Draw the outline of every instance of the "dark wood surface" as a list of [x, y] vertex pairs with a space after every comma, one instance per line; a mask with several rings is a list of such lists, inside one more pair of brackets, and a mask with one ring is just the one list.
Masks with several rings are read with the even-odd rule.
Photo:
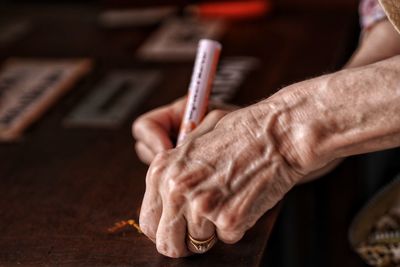
[[[0, 47], [0, 60], [11, 56], [24, 57], [89, 57], [95, 60], [94, 70], [28, 130], [21, 141], [9, 144], [5, 143], [0, 144], [0, 266], [261, 266], [268, 239], [277, 214], [276, 210], [268, 213], [246, 235], [237, 245], [219, 244], [206, 255], [174, 260], [169, 259], [158, 254], [153, 244], [143, 236], [131, 230], [116, 234], [107, 234], [107, 228], [117, 221], [129, 218], [137, 218], [142, 196], [144, 192], [144, 178], [148, 167], [138, 161], [133, 149], [133, 140], [130, 134], [130, 124], [139, 114], [184, 95], [190, 78], [192, 63], [171, 63], [167, 64], [139, 62], [133, 58], [135, 49], [145, 40], [152, 28], [136, 29], [106, 30], [99, 27], [96, 22], [98, 7], [86, 6], [39, 6], [3, 6], [0, 10], [0, 18], [28, 18], [33, 23], [30, 32], [19, 41]], [[343, 63], [354, 37], [356, 21], [355, 9], [317, 10], [299, 10], [276, 10], [269, 18], [252, 21], [232, 23], [223, 38], [224, 56], [254, 56], [261, 60], [261, 67], [250, 76], [233, 101], [237, 104], [246, 105], [271, 94], [284, 85], [333, 70]], [[112, 130], [62, 127], [62, 120], [108, 71], [121, 68], [132, 69], [157, 69], [162, 71], [163, 79], [156, 91], [149, 97], [122, 127]]]

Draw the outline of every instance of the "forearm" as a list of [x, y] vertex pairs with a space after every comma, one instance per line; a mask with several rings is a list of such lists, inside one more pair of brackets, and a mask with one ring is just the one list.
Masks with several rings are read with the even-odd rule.
[[[347, 63], [343, 68], [344, 69], [359, 67], [374, 63], [394, 56], [400, 53], [400, 36], [388, 20], [383, 20], [366, 29], [364, 29], [357, 49]], [[314, 179], [330, 171], [338, 165], [342, 161], [342, 157], [327, 164], [321, 168], [306, 175], [302, 180], [304, 182]]]
[[[320, 88], [316, 101], [322, 102], [322, 107], [320, 111], [327, 115], [328, 122], [333, 122], [325, 126], [331, 134], [320, 140], [322, 144], [320, 154], [323, 155], [333, 150], [339, 157], [369, 152], [399, 146], [400, 144], [400, 56], [363, 68], [345, 71], [335, 74], [328, 78], [325, 84], [325, 88]], [[335, 99], [332, 101], [328, 98]], [[323, 95], [325, 91], [327, 95]]]
[[[374, 63], [394, 56], [400, 54], [400, 36], [388, 20], [382, 20], [371, 27], [364, 29], [357, 49], [347, 63], [343, 68], [344, 69], [359, 67]], [[327, 164], [323, 167], [306, 175], [302, 181], [306, 182], [322, 175], [328, 172], [334, 168], [343, 160], [339, 158]]]
[[[357, 154], [380, 150], [393, 147], [400, 146], [400, 56], [360, 68], [345, 70], [293, 85], [282, 90], [270, 98], [257, 104], [254, 108], [261, 114], [267, 112], [275, 114], [275, 122], [273, 134], [278, 142], [279, 149], [286, 158], [288, 162], [305, 174], [321, 167], [335, 159]], [[259, 115], [257, 120], [262, 120], [263, 115]]]

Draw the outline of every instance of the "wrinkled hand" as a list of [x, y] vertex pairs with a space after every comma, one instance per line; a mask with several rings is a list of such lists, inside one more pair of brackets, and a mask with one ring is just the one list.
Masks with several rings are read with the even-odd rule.
[[[268, 210], [274, 206], [304, 175], [323, 166], [308, 169], [303, 167], [305, 162], [292, 161], [300, 156], [292, 156], [297, 150], [292, 144], [282, 141], [284, 133], [275, 131], [279, 122], [274, 112], [269, 113], [255, 105], [226, 115], [220, 120], [215, 128], [202, 136], [189, 140], [177, 148], [159, 153], [151, 164], [146, 179], [146, 190], [142, 205], [140, 217], [140, 225], [143, 232], [156, 243], [159, 252], [170, 257], [181, 257], [189, 254], [185, 240], [188, 231], [195, 239], [204, 240], [216, 233], [219, 240], [230, 244], [239, 241], [247, 230]], [[308, 155], [302, 155], [305, 161]]]
[[140, 225], [144, 233], [156, 243], [159, 252], [170, 257], [181, 257], [189, 254], [185, 240], [188, 233], [195, 239], [206, 240], [215, 232], [220, 240], [226, 243], [236, 243], [244, 234], [267, 210], [271, 208], [296, 184], [331, 167], [340, 158], [399, 146], [400, 135], [399, 122], [399, 83], [400, 57], [398, 56], [381, 62], [361, 68], [350, 69], [319, 77], [284, 88], [269, 98], [249, 107], [227, 114], [208, 132], [196, 138], [191, 138], [175, 149], [167, 150], [158, 154], [153, 161], [146, 177], [146, 190], [142, 205], [140, 217]]
[[[134, 123], [132, 129], [132, 133], [136, 141], [135, 147], [137, 154], [142, 161], [147, 164], [150, 164], [156, 155], [161, 152], [171, 149], [175, 146], [173, 142], [176, 138], [178, 134], [184, 111], [186, 102], [186, 98], [181, 98], [171, 104], [158, 108], [139, 117]], [[213, 129], [219, 120], [228, 113], [238, 108], [234, 106], [210, 103], [210, 111], [197, 129], [194, 130], [187, 138], [194, 138], [200, 136]]]

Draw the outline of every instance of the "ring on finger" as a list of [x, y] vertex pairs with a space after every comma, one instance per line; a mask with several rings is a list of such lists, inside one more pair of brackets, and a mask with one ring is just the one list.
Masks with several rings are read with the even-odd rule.
[[213, 247], [213, 245], [217, 242], [217, 238], [215, 234], [215, 232], [212, 236], [204, 240], [200, 240], [193, 238], [189, 233], [187, 236], [187, 243], [189, 250], [195, 253], [201, 254], [206, 252]]

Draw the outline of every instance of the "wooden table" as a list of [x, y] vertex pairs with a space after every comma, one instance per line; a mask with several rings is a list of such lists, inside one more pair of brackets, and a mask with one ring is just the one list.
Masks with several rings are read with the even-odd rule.
[[[158, 64], [134, 61], [133, 52], [145, 39], [151, 29], [132, 29], [106, 30], [99, 28], [96, 22], [98, 10], [94, 5], [81, 6], [20, 7], [8, 6], [0, 7], [0, 17], [17, 17], [28, 18], [32, 23], [32, 30], [19, 41], [0, 47], [0, 60], [11, 56], [26, 57], [89, 57], [95, 59], [95, 69], [28, 130], [20, 142], [0, 144], [0, 266], [261, 266], [268, 239], [277, 214], [275, 210], [266, 214], [246, 235], [237, 245], [217, 244], [215, 248], [205, 255], [172, 260], [158, 254], [153, 243], [132, 229], [115, 234], [107, 234], [107, 228], [117, 221], [137, 217], [144, 189], [144, 178], [148, 167], [139, 162], [134, 152], [130, 129], [131, 122], [140, 114], [185, 94], [193, 63]], [[271, 94], [283, 85], [335, 69], [343, 62], [354, 39], [355, 10], [295, 10], [278, 10], [266, 19], [238, 22], [231, 24], [222, 41], [224, 45], [224, 56], [251, 56], [259, 58], [263, 64], [246, 80], [233, 102], [237, 104], [245, 105]], [[80, 100], [107, 71], [118, 68], [138, 68], [142, 67], [161, 70], [164, 78], [156, 92], [148, 98], [122, 127], [112, 130], [81, 128], [64, 128], [61, 122]]]

